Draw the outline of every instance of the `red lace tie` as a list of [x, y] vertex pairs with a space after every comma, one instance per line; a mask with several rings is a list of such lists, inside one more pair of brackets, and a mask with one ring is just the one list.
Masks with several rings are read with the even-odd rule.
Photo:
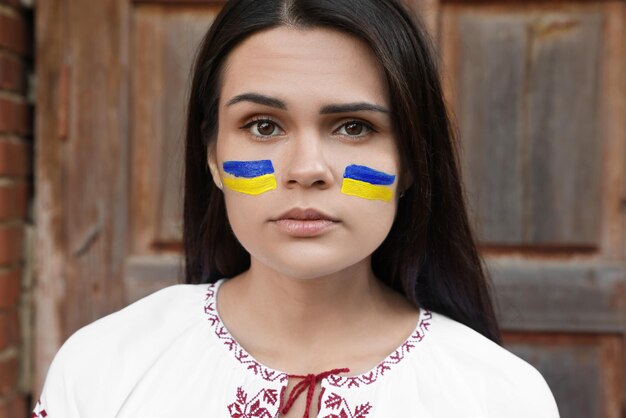
[[309, 418], [309, 411], [315, 389], [316, 384], [325, 378], [333, 374], [346, 373], [350, 371], [348, 368], [343, 368], [339, 369], [334, 369], [320, 373], [316, 375], [312, 374], [304, 375], [288, 375], [289, 378], [298, 378], [303, 380], [293, 387], [293, 388], [284, 407], [282, 408], [281, 413], [286, 414], [301, 393], [308, 387], [307, 396], [307, 401], [303, 418]]

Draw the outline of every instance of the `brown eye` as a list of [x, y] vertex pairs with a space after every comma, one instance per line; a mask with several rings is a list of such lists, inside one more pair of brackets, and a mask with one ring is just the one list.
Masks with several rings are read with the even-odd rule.
[[357, 136], [361, 134], [363, 131], [363, 125], [359, 123], [355, 122], [351, 122], [345, 125], [346, 134], [350, 135]]
[[250, 134], [260, 139], [269, 139], [273, 137], [285, 134], [278, 124], [269, 119], [258, 119], [248, 123], [239, 128], [246, 131]]
[[361, 121], [353, 120], [354, 121], [349, 121], [343, 124], [336, 132], [343, 136], [355, 138], [360, 138], [365, 137], [372, 132], [376, 132], [369, 124]]
[[269, 121], [259, 121], [257, 124], [257, 130], [260, 135], [265, 136], [269, 136], [273, 134], [276, 128], [276, 126], [273, 122]]

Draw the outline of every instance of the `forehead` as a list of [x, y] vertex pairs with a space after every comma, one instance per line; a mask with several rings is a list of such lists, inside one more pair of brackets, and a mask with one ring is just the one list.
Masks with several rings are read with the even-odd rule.
[[381, 104], [386, 104], [386, 89], [382, 69], [371, 49], [362, 40], [335, 30], [322, 28], [302, 29], [287, 27], [280, 27], [255, 34], [247, 39], [229, 55], [224, 68], [222, 91], [222, 101], [242, 92], [255, 92], [269, 94], [290, 102], [294, 100], [300, 102], [305, 98], [311, 103], [350, 101], [360, 100], [377, 102]]

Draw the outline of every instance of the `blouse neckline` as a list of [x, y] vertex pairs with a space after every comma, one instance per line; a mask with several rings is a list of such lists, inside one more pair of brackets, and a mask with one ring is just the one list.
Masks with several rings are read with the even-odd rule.
[[[273, 369], [259, 362], [242, 347], [230, 333], [222, 321], [217, 308], [217, 295], [219, 288], [227, 279], [223, 278], [208, 286], [205, 298], [204, 312], [212, 329], [212, 334], [226, 346], [236, 361], [250, 372], [264, 380], [270, 382], [286, 383], [288, 379], [288, 373]], [[369, 385], [377, 381], [387, 372], [407, 358], [410, 353], [425, 339], [431, 325], [432, 312], [420, 307], [417, 324], [407, 339], [375, 366], [369, 370], [354, 376], [341, 376], [334, 374], [322, 379], [331, 386], [350, 388]]]

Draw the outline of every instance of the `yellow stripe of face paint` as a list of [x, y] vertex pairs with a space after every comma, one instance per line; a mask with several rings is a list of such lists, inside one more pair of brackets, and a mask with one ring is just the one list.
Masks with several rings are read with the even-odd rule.
[[257, 177], [251, 178], [241, 178], [223, 177], [223, 184], [230, 189], [245, 194], [256, 195], [264, 193], [268, 191], [276, 189], [277, 185], [274, 174], [268, 174]]
[[352, 196], [360, 197], [365, 199], [389, 201], [393, 198], [393, 191], [388, 187], [380, 185], [374, 185], [361, 181], [348, 178], [344, 178], [343, 181], [341, 191], [344, 194]]

